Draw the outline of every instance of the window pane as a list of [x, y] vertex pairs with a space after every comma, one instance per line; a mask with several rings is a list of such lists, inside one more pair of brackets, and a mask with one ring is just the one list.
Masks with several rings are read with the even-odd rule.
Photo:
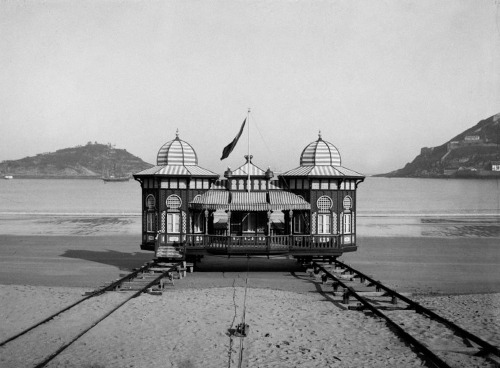
[[172, 214], [167, 214], [167, 231], [168, 233], [172, 233], [173, 228], [172, 225]]
[[173, 215], [174, 221], [174, 228], [173, 232], [177, 232], [176, 233], [180, 232], [179, 223], [179, 216], [180, 218], [179, 214], [173, 214], [174, 216]]
[[319, 215], [318, 216], [318, 233], [321, 234], [330, 234], [330, 215], [326, 214], [321, 214]]
[[170, 233], [179, 233], [179, 220], [180, 214], [176, 213], [168, 213], [167, 216], [167, 232]]
[[349, 214], [344, 214], [344, 233], [349, 234], [347, 233], [351, 233], [351, 215]]
[[147, 213], [147, 231], [150, 232], [154, 231], [153, 228], [154, 213]]

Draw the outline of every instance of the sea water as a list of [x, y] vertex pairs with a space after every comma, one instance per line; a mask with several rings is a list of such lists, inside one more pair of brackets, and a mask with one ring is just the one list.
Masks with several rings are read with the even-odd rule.
[[[460, 237], [475, 236], [500, 237], [500, 180], [447, 179], [380, 178], [369, 177], [359, 185], [357, 193], [357, 236], [414, 236]], [[130, 226], [129, 231], [140, 233], [141, 193], [140, 185], [137, 181], [105, 183], [99, 180], [63, 179], [16, 179], [0, 181], [0, 223], [0, 234], [6, 229], [5, 225], [7, 218], [9, 233], [15, 232], [16, 224], [23, 228], [22, 234], [26, 234], [27, 229], [21, 220], [25, 218], [37, 218], [39, 223], [43, 223], [44, 218], [79, 216], [86, 219], [81, 223], [88, 228], [89, 218], [97, 218], [128, 217], [137, 228]], [[66, 227], [71, 235], [78, 223], [73, 221], [71, 226]], [[59, 226], [58, 235], [65, 231], [65, 226]]]

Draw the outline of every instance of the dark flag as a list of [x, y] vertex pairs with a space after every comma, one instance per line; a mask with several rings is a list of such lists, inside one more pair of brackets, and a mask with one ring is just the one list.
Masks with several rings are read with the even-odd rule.
[[246, 121], [246, 117], [241, 127], [239, 132], [230, 144], [227, 145], [223, 150], [222, 156], [221, 159], [222, 160], [228, 157], [235, 147], [239, 139], [242, 134]]

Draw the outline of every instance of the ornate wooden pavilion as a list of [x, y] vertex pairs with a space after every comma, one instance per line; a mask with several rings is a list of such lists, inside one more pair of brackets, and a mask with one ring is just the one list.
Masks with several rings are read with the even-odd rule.
[[224, 179], [220, 179], [218, 174], [198, 166], [198, 157], [192, 146], [179, 138], [178, 133], [175, 139], [164, 144], [157, 154], [157, 165], [134, 175], [135, 179], [140, 182], [142, 190], [142, 209], [143, 217], [141, 249], [155, 251], [158, 258], [199, 257], [208, 254], [241, 255], [264, 255], [287, 254], [300, 258], [319, 257], [331, 258], [340, 256], [344, 252], [356, 251], [356, 189], [365, 177], [361, 174], [341, 166], [341, 155], [334, 145], [322, 139], [321, 134], [317, 140], [307, 145], [300, 156], [300, 166], [275, 176], [270, 168], [264, 171], [252, 162], [253, 157], [246, 155], [244, 164], [233, 171], [229, 169], [224, 172]]

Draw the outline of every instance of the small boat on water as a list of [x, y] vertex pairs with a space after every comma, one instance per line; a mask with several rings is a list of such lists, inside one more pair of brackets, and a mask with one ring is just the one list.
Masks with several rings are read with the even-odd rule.
[[103, 167], [103, 172], [102, 179], [105, 183], [108, 182], [126, 182], [130, 180], [130, 175], [125, 175], [121, 170], [117, 170], [116, 165], [114, 162], [112, 170], [105, 170]]
[[105, 183], [108, 182], [125, 182], [130, 180], [130, 177], [121, 177], [123, 176], [118, 177], [111, 175], [112, 176], [104, 177], [102, 178]]
[[4, 179], [8, 179], [7, 180], [13, 179], [13, 176], [11, 175], [6, 175], [5, 174]]

